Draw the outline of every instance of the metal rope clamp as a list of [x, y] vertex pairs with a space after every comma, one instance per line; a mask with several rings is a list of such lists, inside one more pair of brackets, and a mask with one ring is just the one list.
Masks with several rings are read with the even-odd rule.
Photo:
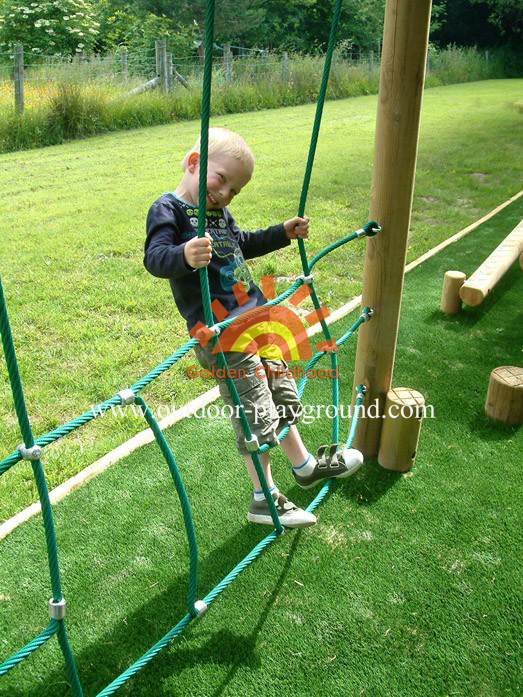
[[59, 601], [55, 601], [52, 597], [49, 601], [48, 604], [49, 615], [50, 619], [59, 620], [63, 620], [65, 617], [65, 610], [66, 602], [64, 597]]
[[197, 613], [196, 617], [200, 617], [205, 613], [208, 608], [207, 604], [202, 600], [198, 600], [194, 602], [194, 608], [197, 612]]
[[361, 385], [357, 388], [357, 398], [359, 399], [363, 399], [367, 391], [367, 387], [365, 385]]
[[245, 441], [245, 445], [248, 451], [251, 452], [256, 452], [259, 448], [259, 442], [257, 436], [253, 434], [251, 439], [250, 440], [246, 438]]
[[218, 324], [215, 324], [210, 327], [209, 328], [213, 335], [217, 336], [220, 334], [221, 330]]
[[23, 460], [36, 461], [40, 459], [42, 452], [42, 447], [36, 444], [29, 448], [26, 447], [25, 444], [20, 444], [17, 449], [20, 453]]
[[134, 392], [130, 388], [126, 388], [117, 393], [117, 395], [121, 401], [121, 405], [129, 405], [135, 403], [136, 396]]
[[361, 318], [366, 322], [367, 322], [371, 319], [374, 314], [374, 310], [370, 308], [365, 308], [360, 317]]
[[312, 274], [306, 276], [303, 274], [301, 275], [296, 277], [296, 280], [302, 280], [304, 284], [310, 285], [313, 281], [313, 277], [314, 278]]

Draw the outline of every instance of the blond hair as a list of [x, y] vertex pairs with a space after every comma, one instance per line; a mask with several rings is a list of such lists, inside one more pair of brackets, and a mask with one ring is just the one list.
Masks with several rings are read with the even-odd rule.
[[[254, 158], [251, 149], [242, 137], [236, 133], [225, 128], [214, 127], [209, 129], [208, 136], [208, 156], [210, 157], [217, 154], [229, 156], [237, 160], [243, 164], [247, 172], [252, 175], [254, 167]], [[186, 169], [189, 156], [195, 152], [200, 154], [200, 135], [193, 148], [186, 154], [181, 163], [184, 172]]]

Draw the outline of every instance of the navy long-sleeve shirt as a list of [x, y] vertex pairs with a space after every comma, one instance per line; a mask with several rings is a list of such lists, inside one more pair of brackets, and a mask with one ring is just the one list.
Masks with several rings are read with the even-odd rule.
[[[212, 258], [207, 268], [208, 272], [211, 300], [218, 299], [232, 317], [266, 302], [261, 291], [253, 282], [245, 260], [277, 250], [290, 244], [282, 224], [251, 232], [242, 232], [227, 208], [216, 210], [207, 210], [206, 230], [212, 237]], [[155, 276], [168, 279], [177, 307], [186, 321], [190, 331], [198, 321], [205, 322], [198, 271], [187, 265], [184, 256], [184, 245], [197, 234], [199, 209], [169, 193], [163, 195], [152, 204], [147, 216], [144, 264], [147, 270]], [[246, 302], [239, 307], [231, 287], [238, 281], [242, 282], [249, 296]]]

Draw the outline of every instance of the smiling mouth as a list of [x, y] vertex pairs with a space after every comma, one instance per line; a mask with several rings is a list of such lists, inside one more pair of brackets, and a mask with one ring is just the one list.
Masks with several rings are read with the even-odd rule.
[[213, 205], [218, 205], [218, 201], [208, 190], [207, 195], [209, 199]]

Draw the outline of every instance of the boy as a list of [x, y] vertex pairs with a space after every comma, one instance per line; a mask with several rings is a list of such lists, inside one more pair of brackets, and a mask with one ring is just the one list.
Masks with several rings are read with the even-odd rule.
[[[148, 214], [144, 261], [146, 269], [157, 277], [169, 279], [175, 301], [190, 330], [199, 322], [205, 322], [198, 269], [207, 266], [212, 301], [217, 298], [228, 312], [227, 319], [266, 303], [260, 290], [252, 281], [245, 260], [289, 246], [291, 239], [308, 237], [308, 218], [294, 217], [278, 225], [251, 233], [240, 231], [227, 207], [252, 178], [254, 159], [250, 148], [239, 135], [222, 128], [210, 128], [209, 133], [206, 207], [207, 216], [205, 237], [197, 237], [200, 149], [200, 139], [182, 161], [183, 177], [175, 191], [161, 196], [151, 207]], [[300, 486], [307, 488], [322, 478], [342, 475], [346, 471], [338, 467], [334, 473], [328, 468], [319, 470], [317, 461], [306, 449], [296, 427], [302, 409], [294, 380], [281, 376], [281, 362], [242, 352], [224, 352], [229, 367], [237, 370], [235, 384], [246, 411], [247, 419], [260, 444], [277, 443], [277, 434], [286, 424], [291, 427], [281, 446], [291, 463], [294, 477]], [[236, 435], [238, 451], [244, 458], [254, 490], [247, 518], [252, 522], [272, 525], [272, 519], [251, 457], [247, 449], [239, 420], [233, 417], [232, 422]], [[282, 525], [289, 527], [305, 527], [316, 523], [315, 515], [297, 507], [279, 492], [273, 481], [268, 451], [259, 457]], [[196, 357], [204, 368], [219, 367], [210, 341], [205, 348], [195, 346]], [[248, 294], [247, 301], [238, 306], [232, 287], [238, 281], [242, 282]], [[221, 395], [227, 405], [233, 405], [224, 380], [218, 380]], [[276, 407], [285, 406], [285, 419], [276, 416]]]

